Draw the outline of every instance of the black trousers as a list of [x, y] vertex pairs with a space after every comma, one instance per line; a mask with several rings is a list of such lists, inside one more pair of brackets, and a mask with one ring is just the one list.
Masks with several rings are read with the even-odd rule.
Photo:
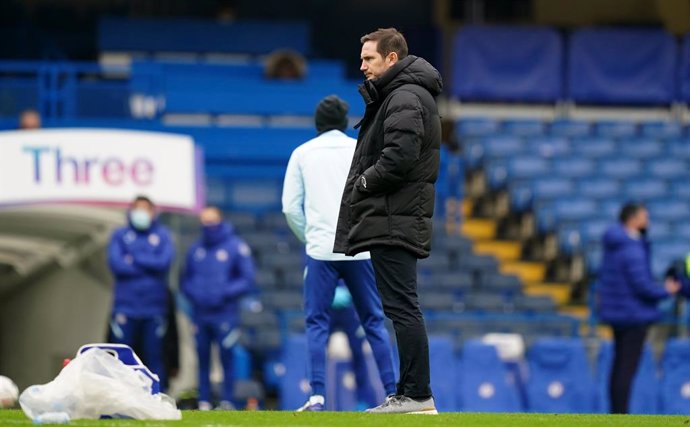
[[637, 371], [648, 329], [648, 324], [642, 324], [640, 325], [618, 326], [613, 326], [614, 340], [614, 359], [612, 367], [610, 382], [610, 391], [611, 413], [616, 414], [628, 414], [630, 395], [633, 381]]
[[385, 315], [393, 322], [397, 341], [400, 364], [400, 379], [397, 385], [397, 394], [416, 399], [423, 399], [431, 396], [428, 338], [422, 313], [418, 302], [417, 289], [417, 258], [413, 253], [400, 247], [392, 246], [377, 246], [370, 249], [377, 285], [381, 297]]

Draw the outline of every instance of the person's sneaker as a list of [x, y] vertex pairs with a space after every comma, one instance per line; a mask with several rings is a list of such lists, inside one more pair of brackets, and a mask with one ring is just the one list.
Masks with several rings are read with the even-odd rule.
[[438, 414], [434, 401], [432, 397], [422, 401], [418, 401], [406, 396], [396, 395], [394, 396], [388, 396], [384, 403], [374, 408], [368, 409], [366, 413], [395, 414], [423, 414], [434, 415]]
[[297, 412], [319, 412], [324, 410], [324, 406], [325, 400], [323, 396], [317, 395], [312, 395], [309, 399], [304, 405], [297, 410]]
[[216, 408], [216, 410], [230, 411], [234, 411], [236, 409], [234, 405], [229, 401], [226, 400], [222, 400]]
[[211, 403], [207, 401], [199, 401], [198, 404], [198, 410], [203, 411], [209, 411], [213, 408]]

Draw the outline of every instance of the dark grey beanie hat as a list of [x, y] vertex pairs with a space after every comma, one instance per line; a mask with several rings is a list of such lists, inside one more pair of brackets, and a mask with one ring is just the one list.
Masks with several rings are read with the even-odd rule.
[[349, 110], [349, 107], [347, 103], [336, 95], [329, 95], [322, 100], [317, 106], [315, 114], [315, 123], [317, 131], [320, 134], [333, 129], [343, 131], [347, 128], [348, 122], [347, 114]]

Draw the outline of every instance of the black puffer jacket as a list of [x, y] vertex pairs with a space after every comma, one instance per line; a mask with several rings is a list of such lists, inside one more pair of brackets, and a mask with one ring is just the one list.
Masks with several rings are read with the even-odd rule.
[[357, 145], [342, 198], [336, 234], [334, 252], [353, 255], [377, 245], [401, 246], [424, 258], [429, 256], [432, 232], [432, 218], [435, 200], [434, 184], [438, 175], [441, 137], [441, 124], [435, 98], [441, 92], [442, 82], [439, 72], [424, 59], [408, 55], [392, 67], [378, 79], [367, 81], [359, 87], [366, 104], [365, 115], [361, 122]]

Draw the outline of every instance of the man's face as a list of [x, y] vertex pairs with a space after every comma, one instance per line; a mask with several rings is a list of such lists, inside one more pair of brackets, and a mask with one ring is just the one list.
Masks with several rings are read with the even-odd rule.
[[143, 210], [149, 213], [150, 217], [153, 218], [154, 216], [155, 211], [153, 206], [147, 202], [142, 200], [138, 201], [137, 201], [131, 206], [131, 210]]
[[30, 111], [29, 112], [25, 112], [21, 115], [19, 127], [24, 130], [38, 129], [41, 128], [41, 118], [36, 112]]
[[220, 214], [218, 210], [214, 208], [207, 208], [203, 209], [200, 215], [200, 220], [201, 224], [205, 226], [217, 224], [221, 222], [221, 218]]
[[649, 218], [649, 214], [647, 210], [648, 209], [640, 209], [635, 216], [635, 224], [637, 229], [640, 230], [648, 229], [650, 220]]
[[362, 62], [361, 63], [360, 69], [364, 74], [367, 80], [379, 78], [382, 75], [393, 65], [397, 62], [397, 54], [393, 52], [388, 55], [384, 58], [377, 50], [377, 41], [367, 41], [362, 45], [361, 58]]

